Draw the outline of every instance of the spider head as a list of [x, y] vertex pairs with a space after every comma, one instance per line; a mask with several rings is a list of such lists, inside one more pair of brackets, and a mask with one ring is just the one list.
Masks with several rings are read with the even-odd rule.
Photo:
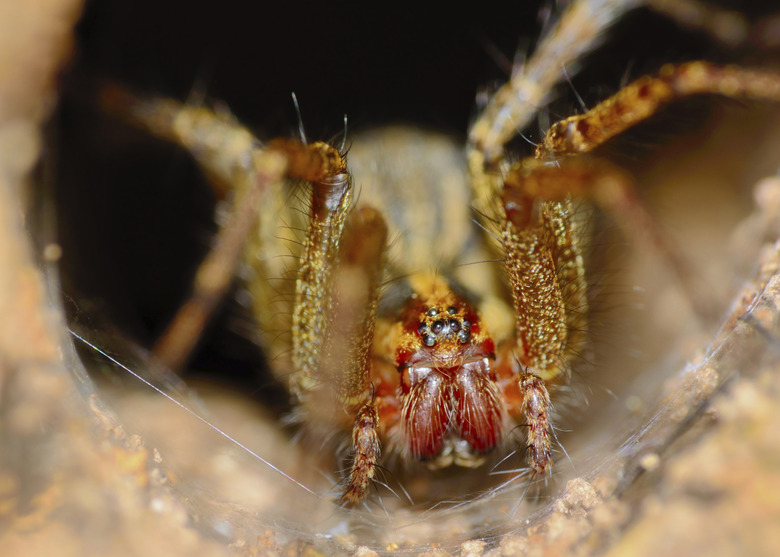
[[494, 344], [473, 306], [453, 292], [442, 278], [429, 283], [433, 288], [421, 291], [409, 301], [403, 315], [403, 334], [395, 355], [400, 378], [401, 419], [406, 447], [413, 457], [428, 461], [436, 468], [454, 464], [472, 467], [481, 464], [483, 454], [493, 449], [500, 441], [505, 412], [493, 368]]

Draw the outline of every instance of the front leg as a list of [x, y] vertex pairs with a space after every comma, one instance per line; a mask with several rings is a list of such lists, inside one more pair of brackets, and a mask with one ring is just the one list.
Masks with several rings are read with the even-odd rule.
[[550, 413], [551, 405], [546, 383], [559, 380], [569, 374], [571, 358], [580, 352], [585, 340], [587, 300], [584, 267], [577, 239], [577, 232], [570, 213], [570, 200], [549, 201], [529, 195], [522, 189], [508, 184], [503, 191], [502, 239], [506, 256], [506, 266], [516, 314], [516, 361], [518, 369], [518, 384], [522, 398], [519, 407], [527, 427], [528, 460], [533, 473], [542, 475], [550, 471], [552, 462]]
[[[295, 312], [301, 316], [293, 330], [293, 337], [306, 356], [296, 368], [290, 384], [296, 389], [308, 421], [316, 428], [319, 423], [340, 423], [339, 413], [345, 412], [349, 416], [355, 411], [352, 440], [353, 460], [346, 488], [340, 501], [342, 505], [355, 505], [364, 499], [380, 458], [379, 427], [379, 413], [374, 402], [372, 380], [372, 350], [388, 226], [377, 210], [365, 206], [348, 213], [342, 234], [328, 242], [335, 253], [319, 249], [312, 249], [311, 259], [302, 261], [298, 284], [299, 292]], [[336, 230], [320, 231], [322, 226], [313, 216], [306, 247], [321, 245], [321, 234], [334, 234]], [[341, 204], [314, 201], [313, 209], [337, 211]], [[329, 188], [318, 191], [321, 186], [315, 182], [313, 196], [331, 192]]]
[[372, 391], [372, 351], [384, 256], [388, 233], [386, 224], [378, 211], [365, 206], [351, 214], [341, 247], [340, 266], [337, 273], [334, 301], [338, 308], [332, 340], [329, 344], [330, 363], [338, 373], [338, 395], [343, 408], [355, 407], [365, 401], [355, 417], [352, 436], [353, 460], [348, 482], [340, 501], [341, 505], [355, 505], [364, 499], [377, 467], [381, 453], [379, 438], [379, 414]]

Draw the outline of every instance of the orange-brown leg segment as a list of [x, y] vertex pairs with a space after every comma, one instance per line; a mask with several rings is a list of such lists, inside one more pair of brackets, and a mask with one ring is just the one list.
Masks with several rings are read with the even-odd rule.
[[559, 364], [567, 338], [567, 330], [565, 320], [565, 310], [556, 261], [553, 256], [554, 239], [551, 235], [549, 224], [551, 212], [560, 210], [557, 203], [537, 202], [526, 196], [504, 197], [507, 219], [502, 232], [502, 237], [506, 252], [506, 265], [517, 317], [516, 328], [518, 343], [521, 350], [521, 364], [531, 366], [541, 373], [554, 370]]
[[[370, 393], [370, 360], [387, 230], [385, 222], [376, 210], [366, 207], [347, 213], [339, 193], [329, 188], [323, 193], [320, 184], [315, 184], [313, 195], [333, 195], [313, 202], [312, 217], [303, 256], [300, 265], [293, 319], [293, 351], [294, 372], [290, 386], [301, 399], [312, 400], [313, 396], [336, 396], [340, 405], [351, 406], [364, 402]], [[322, 399], [324, 406], [332, 408], [333, 403], [328, 404]]]
[[349, 210], [352, 196], [351, 179], [344, 166], [338, 173], [313, 180], [309, 223], [303, 250], [299, 264], [292, 320], [292, 357], [294, 372], [290, 385], [294, 393], [299, 396], [321, 383], [320, 368], [320, 359], [331, 318], [333, 278], [337, 265], [340, 241]]
[[650, 117], [672, 102], [698, 94], [716, 94], [734, 98], [780, 101], [780, 75], [770, 72], [746, 69], [734, 66], [719, 67], [703, 62], [692, 62], [684, 64], [664, 66], [656, 77], [644, 77], [630, 84], [608, 99], [599, 104], [584, 114], [565, 119], [552, 126], [536, 150], [535, 157], [539, 159], [549, 159], [561, 156], [587, 153], [612, 138]]

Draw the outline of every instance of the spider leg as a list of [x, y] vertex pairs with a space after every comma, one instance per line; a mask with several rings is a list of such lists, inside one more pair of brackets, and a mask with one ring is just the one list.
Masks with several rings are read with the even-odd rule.
[[780, 75], [772, 72], [746, 69], [734, 66], [718, 66], [699, 61], [677, 65], [667, 65], [662, 67], [658, 75], [644, 77], [630, 84], [586, 113], [562, 120], [551, 127], [536, 150], [535, 157], [539, 159], [553, 159], [561, 156], [587, 153], [610, 139], [652, 116], [668, 104], [698, 94], [715, 94], [729, 97], [773, 101], [780, 101]]
[[[334, 403], [342, 407], [357, 409], [371, 397], [371, 356], [387, 232], [386, 224], [378, 211], [370, 207], [362, 207], [349, 213], [342, 237], [338, 241], [337, 252], [326, 259], [323, 252], [314, 255], [320, 262], [302, 261], [299, 283], [300, 300], [296, 301], [296, 311], [308, 319], [293, 330], [294, 346], [298, 346], [305, 357], [293, 355], [297, 364], [291, 380], [292, 390], [306, 403], [309, 416], [324, 410], [332, 415]], [[326, 276], [321, 285], [311, 286], [309, 267], [320, 269], [318, 274]], [[317, 301], [312, 291], [316, 288], [322, 288], [325, 294]], [[306, 312], [300, 309], [309, 306]]]
[[505, 197], [523, 195], [548, 201], [563, 201], [570, 198], [590, 199], [615, 219], [621, 228], [630, 234], [635, 244], [646, 247], [667, 262], [692, 305], [695, 313], [706, 320], [711, 317], [716, 309], [697, 279], [697, 274], [693, 266], [668, 237], [648, 212], [636, 192], [632, 178], [606, 160], [581, 156], [561, 158], [553, 163], [528, 158], [512, 166], [505, 181]]
[[[339, 406], [355, 417], [353, 432], [354, 461], [342, 503], [355, 504], [364, 498], [380, 455], [378, 432], [379, 415], [371, 395], [371, 354], [388, 226], [378, 212], [370, 207], [352, 209], [352, 186], [345, 159], [336, 149], [322, 142], [304, 144], [296, 140], [276, 139], [263, 146], [225, 111], [219, 112], [160, 99], [141, 100], [119, 89], [106, 88], [103, 101], [105, 107], [158, 136], [188, 148], [207, 174], [219, 195], [233, 190], [232, 214], [218, 233], [216, 244], [198, 270], [190, 298], [179, 311], [154, 349], [156, 358], [172, 370], [182, 367], [217, 305], [226, 292], [249, 238], [249, 246], [255, 253], [264, 242], [256, 237], [258, 215], [268, 196], [287, 178], [305, 180], [311, 184], [307, 232], [298, 265], [291, 325], [293, 373], [289, 377], [290, 390], [299, 398], [310, 422], [333, 424], [338, 421], [332, 411]], [[266, 261], [251, 260], [257, 274], [267, 276]]]
[[671, 102], [696, 94], [719, 94], [736, 98], [780, 100], [780, 75], [734, 67], [718, 67], [700, 61], [676, 66], [665, 66], [657, 77], [641, 78], [584, 114], [565, 119], [552, 126], [536, 150], [535, 156], [512, 165], [506, 173], [498, 215], [516, 316], [516, 347], [519, 351], [518, 380], [522, 397], [521, 410], [527, 422], [530, 465], [535, 472], [542, 473], [549, 469], [550, 455], [549, 395], [545, 384], [566, 375], [571, 357], [584, 341], [585, 321], [579, 308], [586, 308], [584, 266], [577, 242], [575, 226], [570, 217], [570, 199], [575, 196], [592, 198], [640, 238], [649, 233], [653, 245], [667, 257], [700, 313], [706, 315], [708, 306], [691, 280], [686, 261], [677, 254], [646, 212], [635, 194], [631, 180], [607, 162], [572, 156], [588, 152], [634, 125], [650, 117]]
[[[108, 87], [103, 92], [102, 104], [112, 112], [162, 138], [178, 144], [189, 150], [204, 170], [218, 195], [234, 192], [230, 217], [218, 233], [215, 246], [198, 269], [189, 299], [179, 310], [156, 345], [153, 352], [157, 360], [170, 369], [178, 370], [184, 365], [208, 321], [230, 285], [237, 266], [248, 244], [256, 250], [263, 240], [252, 239], [258, 217], [270, 194], [279, 189], [282, 182], [289, 178], [305, 180], [315, 184], [310, 229], [297, 283], [299, 308], [293, 319], [300, 330], [309, 331], [307, 335], [293, 336], [297, 369], [310, 374], [321, 339], [320, 332], [313, 333], [312, 311], [327, 293], [322, 286], [329, 280], [329, 272], [318, 273], [324, 262], [335, 259], [336, 248], [351, 201], [351, 189], [345, 161], [336, 149], [322, 142], [305, 145], [295, 140], [276, 139], [264, 146], [226, 111], [213, 111], [206, 108], [184, 105], [167, 99], [140, 99], [118, 88]], [[278, 269], [271, 272], [262, 268], [275, 262], [250, 258], [257, 274], [262, 277], [282, 274]], [[333, 212], [327, 204], [339, 206]]]
[[370, 398], [372, 388], [370, 371], [372, 350], [388, 231], [387, 225], [378, 210], [366, 206], [357, 209], [350, 214], [340, 248], [339, 265], [335, 275], [334, 286], [331, 297], [334, 310], [331, 318], [334, 324], [330, 329], [322, 366], [326, 370], [331, 367], [338, 380], [338, 393], [342, 405], [353, 406]]
[[[474, 176], [481, 177], [483, 168], [502, 158], [504, 145], [530, 122], [537, 113], [549, 100], [550, 91], [565, 77], [566, 73], [576, 70], [576, 62], [598, 45], [605, 30], [624, 13], [642, 3], [642, 0], [578, 0], [570, 3], [553, 28], [547, 33], [521, 71], [512, 76], [511, 80], [498, 90], [470, 130], [469, 141], [472, 148], [470, 155], [470, 167]], [[494, 187], [488, 183], [475, 180], [475, 198], [479, 201], [495, 197]]]
[[[303, 262], [300, 277], [306, 277], [306, 267], [316, 267], [323, 273], [326, 266], [331, 268], [328, 283], [324, 287], [328, 294], [311, 310], [318, 321], [313, 325], [324, 331], [320, 346], [310, 356], [316, 360], [315, 369], [297, 368], [291, 382], [303, 404], [309, 423], [334, 423], [333, 408], [344, 408], [349, 416], [354, 415], [352, 442], [353, 460], [346, 488], [340, 502], [345, 505], [355, 505], [365, 497], [380, 457], [379, 429], [379, 414], [372, 392], [371, 355], [380, 289], [380, 283], [387, 237], [387, 227], [379, 212], [368, 206], [349, 212], [343, 235], [338, 243], [338, 257], [321, 260], [322, 265]], [[310, 330], [294, 328], [293, 338], [300, 337], [298, 343], [309, 342], [314, 335]], [[307, 279], [298, 279], [302, 294], [311, 290]], [[325, 253], [320, 251], [314, 258], [325, 257]], [[295, 309], [305, 306], [305, 302], [298, 302]]]
[[703, 62], [693, 62], [676, 66], [664, 66], [658, 76], [644, 77], [630, 84], [586, 113], [565, 119], [552, 126], [536, 149], [535, 158], [522, 161], [509, 170], [506, 181], [507, 187], [519, 187], [528, 195], [550, 200], [564, 199], [568, 196], [592, 199], [616, 219], [621, 226], [639, 242], [643, 242], [666, 260], [692, 304], [695, 313], [708, 322], [715, 310], [711, 300], [705, 296], [693, 267], [668, 239], [645, 209], [635, 190], [632, 179], [607, 162], [574, 156], [589, 152], [610, 139], [650, 117], [670, 103], [695, 94], [718, 94], [730, 97], [780, 101], [780, 74], [734, 67], [719, 67]]
[[569, 371], [569, 361], [581, 348], [585, 341], [585, 314], [587, 305], [584, 266], [578, 243], [569, 200], [548, 201], [528, 195], [517, 188], [506, 187], [503, 196], [502, 240], [506, 256], [506, 267], [516, 315], [516, 344], [513, 348], [518, 364], [516, 374], [521, 397], [519, 407], [527, 425], [528, 458], [533, 471], [538, 474], [549, 472], [552, 459], [549, 413], [552, 408], [546, 383], [560, 381]]
[[581, 59], [600, 44], [610, 26], [627, 12], [641, 6], [646, 6], [673, 19], [681, 25], [701, 29], [717, 39], [736, 46], [749, 35], [748, 24], [740, 14], [693, 0], [576, 0], [571, 2], [524, 65], [521, 72], [514, 73], [510, 80], [496, 92], [471, 128], [469, 136], [469, 165], [474, 180], [475, 198], [482, 211], [484, 201], [495, 198], [497, 185], [484, 170], [503, 158], [503, 146], [528, 125], [532, 118], [550, 101], [550, 93], [566, 76], [577, 71]]
[[353, 430], [352, 441], [354, 452], [354, 456], [347, 486], [339, 502], [343, 505], [357, 505], [365, 498], [370, 484], [375, 474], [381, 451], [378, 435], [379, 415], [375, 405], [372, 401], [365, 404], [358, 412]]
[[552, 458], [550, 421], [549, 417], [551, 404], [549, 393], [544, 381], [539, 377], [531, 373], [523, 373], [519, 380], [520, 389], [523, 394], [522, 412], [527, 422], [527, 436], [528, 458], [532, 472], [538, 476], [542, 476], [551, 470]]
[[[522, 350], [520, 360], [522, 364], [539, 370], [540, 375], [557, 368], [567, 341], [566, 314], [562, 289], [555, 255], [552, 219], [563, 214], [568, 209], [560, 202], [537, 202], [530, 196], [514, 196], [504, 198], [507, 217], [501, 233], [506, 252], [506, 265], [517, 318], [516, 331], [519, 346]], [[506, 192], [514, 195], [513, 189]]]
[[378, 211], [369, 207], [351, 210], [351, 178], [344, 172], [326, 180], [313, 181], [310, 223], [298, 273], [292, 330], [294, 371], [290, 379], [290, 386], [301, 402], [309, 424], [333, 424], [344, 420], [333, 413], [338, 408], [346, 410], [347, 417], [354, 416], [353, 433], [353, 462], [347, 486], [341, 500], [341, 504], [356, 504], [364, 498], [380, 456], [378, 424], [379, 416], [372, 396], [371, 357], [387, 233], [386, 223]]
[[372, 391], [371, 357], [383, 264], [388, 232], [387, 227], [379, 212], [369, 207], [363, 207], [351, 213], [340, 249], [340, 256], [332, 297], [334, 307], [331, 330], [323, 357], [323, 372], [335, 374], [340, 407], [351, 409], [360, 408], [355, 415], [352, 438], [353, 459], [347, 485], [340, 501], [341, 505], [355, 505], [364, 499], [377, 467], [381, 453], [379, 438], [379, 414]]
[[214, 246], [199, 267], [193, 282], [191, 295], [179, 309], [153, 348], [154, 357], [167, 368], [176, 371], [181, 369], [185, 364], [207, 324], [232, 282], [236, 267], [244, 251], [244, 247], [257, 220], [258, 212], [256, 208], [262, 201], [267, 190], [279, 186], [284, 177], [285, 160], [276, 153], [265, 153], [256, 159], [254, 181], [243, 194], [238, 196], [230, 217], [219, 231]]

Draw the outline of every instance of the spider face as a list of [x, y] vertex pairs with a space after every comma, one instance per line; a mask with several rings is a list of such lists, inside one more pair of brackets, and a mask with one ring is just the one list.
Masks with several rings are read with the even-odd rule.
[[441, 276], [433, 275], [415, 277], [418, 288], [405, 305], [398, 319], [388, 327], [388, 334], [392, 341], [384, 346], [395, 346], [391, 356], [400, 376], [398, 385], [391, 396], [398, 397], [399, 412], [394, 416], [387, 416], [389, 429], [398, 428], [403, 450], [416, 459], [428, 461], [436, 468], [453, 464], [472, 467], [481, 463], [483, 454], [493, 449], [501, 441], [506, 414], [499, 386], [496, 382], [494, 342], [474, 308], [462, 298], [455, 295]]
[[488, 334], [474, 308], [468, 302], [454, 294], [442, 277], [432, 274], [431, 276], [413, 277], [428, 292], [417, 290], [406, 303], [397, 322], [401, 331], [394, 357], [396, 364], [400, 370], [415, 366], [425, 366], [439, 369], [457, 367], [467, 360], [484, 357], [495, 358], [493, 341]]
[[[417, 331], [424, 345], [430, 348], [438, 345], [445, 355], [436, 357], [447, 360], [453, 350], [453, 342], [456, 341], [460, 344], [467, 344], [471, 339], [472, 320], [458, 314], [467, 313], [464, 309], [468, 307], [469, 313], [473, 314], [473, 310], [464, 304], [459, 308], [452, 305], [447, 306], [446, 311], [432, 304], [425, 312], [421, 314]], [[450, 345], [442, 348], [443, 344]]]

